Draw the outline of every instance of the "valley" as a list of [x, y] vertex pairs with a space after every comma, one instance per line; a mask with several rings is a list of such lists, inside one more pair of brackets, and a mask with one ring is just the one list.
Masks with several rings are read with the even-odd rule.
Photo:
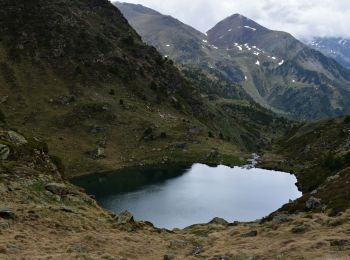
[[[232, 15], [204, 34], [177, 20], [140, 5], [115, 3], [105, 0], [3, 0], [0, 12], [0, 194], [0, 259], [299, 259], [350, 258], [350, 252], [350, 161], [349, 156], [350, 134], [349, 71], [333, 60], [310, 48], [287, 33], [270, 30], [239, 14]], [[121, 202], [141, 209], [160, 221], [182, 218], [181, 210], [187, 210], [189, 222], [165, 225], [150, 222], [119, 208]], [[110, 191], [116, 198], [101, 200], [98, 194]], [[254, 152], [257, 164], [243, 168]], [[196, 212], [205, 218], [198, 223], [194, 217]], [[245, 209], [247, 213], [240, 217], [238, 212]], [[108, 207], [109, 203], [117, 203], [116, 208]], [[156, 213], [163, 209], [164, 216]]]
[[349, 92], [349, 71], [330, 58], [302, 43], [286, 32], [274, 31], [264, 27], [252, 20], [239, 14], [234, 14], [221, 21], [205, 34], [198, 31], [170, 16], [166, 16], [140, 5], [116, 2], [115, 3], [146, 43], [156, 47], [162, 54], [172, 59], [177, 63], [200, 69], [211, 77], [215, 77], [232, 85], [241, 85], [247, 94], [261, 105], [291, 118], [301, 120], [313, 120], [349, 114], [349, 105], [347, 97]]

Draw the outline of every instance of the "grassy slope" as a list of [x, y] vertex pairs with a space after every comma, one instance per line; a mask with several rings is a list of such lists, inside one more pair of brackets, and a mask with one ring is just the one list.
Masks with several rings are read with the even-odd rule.
[[[336, 217], [331, 217], [324, 214], [312, 214], [308, 213], [289, 215], [286, 222], [280, 223], [274, 221], [222, 224], [214, 223], [193, 225], [182, 230], [177, 229], [170, 231], [154, 227], [150, 222], [136, 222], [132, 221], [122, 224], [118, 223], [116, 215], [100, 208], [95, 201], [81, 190], [62, 179], [47, 155], [47, 150], [40, 148], [40, 143], [28, 137], [24, 137], [30, 142], [24, 145], [17, 145], [9, 139], [6, 127], [0, 126], [0, 142], [12, 148], [8, 159], [0, 162], [0, 185], [1, 205], [14, 214], [15, 218], [9, 217], [2, 212], [0, 219], [1, 230], [0, 243], [0, 259], [19, 259], [23, 258], [36, 259], [44, 258], [57, 259], [117, 259], [121, 258], [136, 259], [159, 259], [173, 257], [180, 259], [252, 259], [322, 259], [327, 256], [339, 259], [347, 259], [349, 252], [350, 211]], [[247, 237], [247, 234], [255, 230], [256, 236]], [[47, 188], [54, 185], [56, 190]]]
[[300, 210], [307, 210], [305, 207], [305, 201], [312, 196], [320, 198], [332, 215], [350, 207], [349, 201], [350, 201], [349, 185], [350, 179], [350, 162], [349, 158], [350, 146], [349, 137], [350, 125], [350, 121], [347, 116], [346, 118], [339, 118], [312, 123], [306, 123], [300, 126], [296, 126], [271, 148], [271, 150], [265, 153], [263, 159], [263, 167], [278, 169], [294, 172], [298, 178], [298, 183], [305, 196], [294, 203], [286, 205], [282, 210], [287, 210], [291, 211]]
[[[68, 175], [74, 175], [97, 171], [110, 170], [132, 165], [168, 163], [189, 163], [196, 161], [239, 163], [239, 157], [244, 154], [244, 144], [223, 141], [218, 138], [219, 134], [214, 123], [208, 124], [219, 112], [216, 107], [205, 103], [194, 88], [184, 80], [176, 68], [158, 54], [154, 48], [144, 45], [116, 8], [107, 1], [74, 0], [67, 3], [63, 1], [40, 1], [36, 3], [25, 1], [5, 1], [4, 7], [1, 11], [1, 28], [0, 57], [1, 61], [0, 82], [1, 92], [5, 99], [1, 106], [11, 126], [24, 133], [42, 137], [47, 141], [53, 154], [61, 157], [66, 166]], [[214, 148], [219, 148], [219, 157], [207, 158], [208, 152]], [[106, 149], [103, 158], [96, 158], [98, 148]], [[239, 135], [239, 129], [231, 129], [232, 135]], [[214, 138], [208, 138], [208, 132], [213, 132]], [[13, 22], [13, 16], [20, 17]]]

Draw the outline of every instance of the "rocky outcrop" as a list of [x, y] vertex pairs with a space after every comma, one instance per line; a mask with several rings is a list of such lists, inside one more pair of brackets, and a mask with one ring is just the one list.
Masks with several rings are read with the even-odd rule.
[[1, 144], [0, 145], [0, 160], [6, 160], [8, 157], [10, 153], [10, 149], [7, 145]]
[[134, 218], [132, 214], [130, 212], [126, 211], [125, 211], [121, 213], [115, 217], [116, 221], [117, 224], [120, 225], [132, 223], [134, 222]]
[[306, 207], [311, 210], [320, 208], [322, 206], [321, 201], [321, 200], [314, 197], [310, 197], [306, 202]]
[[16, 219], [16, 215], [11, 209], [5, 208], [0, 208], [0, 218], [7, 219], [12, 219], [12, 220]]
[[28, 141], [23, 136], [16, 132], [12, 131], [8, 131], [8, 136], [9, 138], [14, 144], [18, 146], [23, 145], [28, 143]]

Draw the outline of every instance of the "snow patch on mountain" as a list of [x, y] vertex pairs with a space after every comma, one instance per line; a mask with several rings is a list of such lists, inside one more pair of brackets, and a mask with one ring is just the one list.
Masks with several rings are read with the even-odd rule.
[[256, 31], [257, 29], [249, 26], [247, 25], [242, 27], [249, 29], [253, 31]]

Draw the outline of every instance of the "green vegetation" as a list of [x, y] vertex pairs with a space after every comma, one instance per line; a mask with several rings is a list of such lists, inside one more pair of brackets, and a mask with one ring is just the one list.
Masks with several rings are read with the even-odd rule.
[[[267, 115], [272, 118], [266, 127], [262, 121], [249, 123], [252, 114], [246, 116], [246, 111], [237, 109], [240, 105], [235, 101], [219, 99], [211, 100], [200, 95], [199, 87], [205, 79], [206, 75], [187, 79], [173, 66], [171, 61], [162, 57], [155, 49], [144, 44], [136, 33], [128, 24], [119, 11], [107, 1], [98, 1], [93, 4], [86, 0], [64, 1], [41, 1], [35, 2], [5, 0], [1, 12], [0, 30], [2, 37], [0, 43], [0, 91], [8, 99], [0, 105], [10, 125], [25, 135], [42, 138], [55, 156], [61, 158], [62, 162], [54, 158], [55, 163], [61, 171], [65, 165], [65, 172], [68, 177], [87, 173], [114, 170], [125, 167], [167, 164], [189, 164], [195, 162], [238, 164], [243, 162], [237, 158], [245, 158], [250, 152], [260, 148], [267, 144], [281, 133], [268, 134], [268, 129], [276, 126], [274, 122], [281, 121], [273, 114], [246, 102], [241, 106], [262, 110], [261, 119]], [[47, 151], [46, 144], [40, 141], [30, 141], [30, 145], [41, 151]], [[218, 157], [207, 158], [210, 151], [217, 148]], [[148, 128], [153, 130], [147, 138], [142, 138]], [[237, 87], [237, 97], [245, 93]], [[225, 83], [216, 80], [218, 88]], [[228, 105], [232, 102], [236, 102], [236, 107]], [[208, 132], [212, 133], [212, 138], [208, 138]], [[259, 129], [265, 129], [261, 134]]]

